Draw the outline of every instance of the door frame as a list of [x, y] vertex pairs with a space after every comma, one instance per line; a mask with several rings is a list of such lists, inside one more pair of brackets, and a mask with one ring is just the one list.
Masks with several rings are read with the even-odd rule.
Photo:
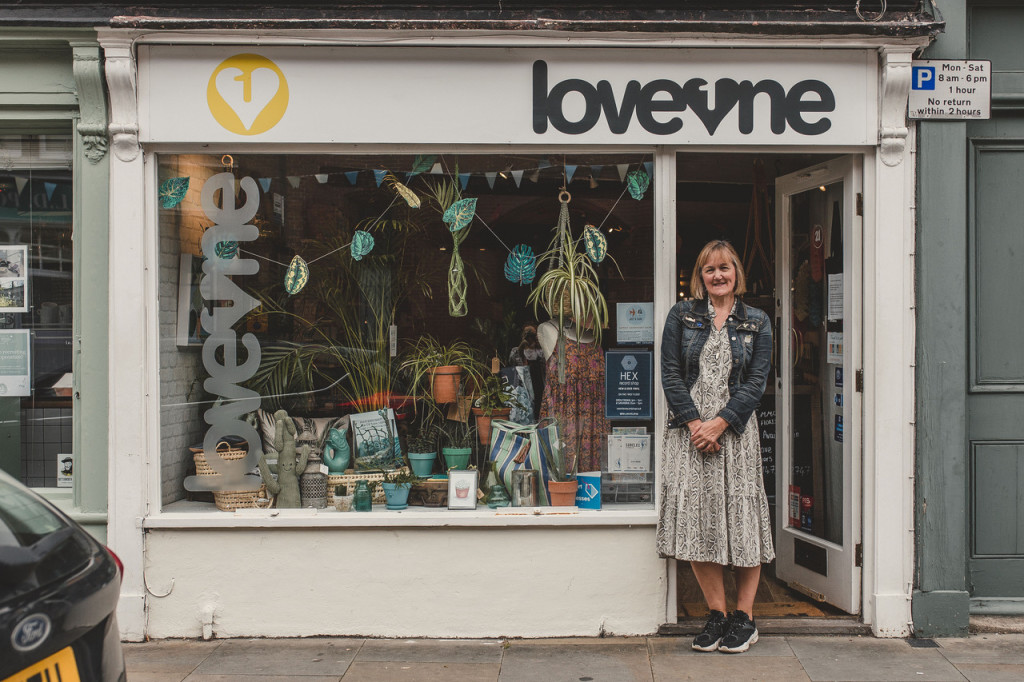
[[[777, 456], [776, 481], [776, 574], [800, 591], [856, 615], [860, 613], [862, 600], [861, 559], [862, 546], [861, 395], [857, 378], [863, 364], [860, 332], [862, 328], [863, 160], [860, 154], [849, 154], [776, 178], [776, 310], [779, 365], [776, 369]], [[842, 542], [837, 544], [788, 526], [788, 484], [790, 480], [792, 453], [792, 385], [787, 374], [792, 353], [791, 319], [792, 311], [791, 296], [778, 296], [780, 288], [792, 271], [790, 260], [790, 204], [788, 197], [836, 182], [843, 182], [843, 318], [844, 322], [843, 349], [843, 484], [842, 489], [843, 509]], [[795, 543], [798, 539], [825, 552], [828, 577], [795, 563]]]

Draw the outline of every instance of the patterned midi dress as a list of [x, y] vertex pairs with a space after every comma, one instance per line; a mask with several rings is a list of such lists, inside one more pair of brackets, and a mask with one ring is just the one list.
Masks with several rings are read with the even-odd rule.
[[[702, 453], [692, 445], [688, 428], [667, 429], [664, 443], [661, 507], [657, 532], [657, 551], [664, 557], [751, 568], [774, 559], [768, 503], [763, 484], [758, 422], [754, 413], [741, 434], [728, 427], [719, 438], [720, 450], [716, 453]], [[717, 331], [712, 324], [710, 335], [701, 352], [699, 363], [699, 375], [690, 393], [702, 420], [706, 421], [716, 416], [729, 400], [728, 381], [732, 364], [728, 325]]]
[[556, 418], [564, 452], [567, 456], [576, 455], [578, 459], [577, 472], [600, 471], [602, 447], [610, 430], [609, 422], [605, 417], [604, 392], [604, 359], [602, 347], [595, 343], [582, 343], [566, 338], [562, 333], [557, 344], [564, 344], [565, 364], [565, 383], [560, 383], [558, 367], [558, 346], [547, 360], [544, 391], [540, 414], [541, 418]]

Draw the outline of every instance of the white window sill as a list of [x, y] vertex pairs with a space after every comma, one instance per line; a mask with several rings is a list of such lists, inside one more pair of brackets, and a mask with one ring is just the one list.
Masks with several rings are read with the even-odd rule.
[[144, 518], [142, 527], [150, 529], [295, 528], [383, 528], [406, 527], [450, 528], [465, 527], [539, 527], [562, 526], [580, 527], [609, 526], [654, 526], [657, 522], [657, 513], [652, 505], [606, 505], [602, 510], [583, 510], [573, 507], [508, 508], [493, 510], [482, 504], [474, 510], [449, 510], [445, 508], [412, 507], [399, 511], [387, 510], [384, 505], [374, 505], [372, 512], [339, 512], [333, 508], [321, 509], [244, 509], [228, 512], [218, 510], [209, 503], [180, 501], [167, 505], [162, 511]]

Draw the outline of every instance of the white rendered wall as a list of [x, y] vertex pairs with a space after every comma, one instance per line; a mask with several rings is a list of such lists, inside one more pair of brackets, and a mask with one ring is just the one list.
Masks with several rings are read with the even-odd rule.
[[204, 613], [213, 613], [212, 632], [216, 637], [346, 635], [405, 637], [577, 636], [650, 634], [664, 622], [667, 579], [665, 562], [656, 555], [654, 528], [576, 528], [542, 529], [295, 529], [231, 528], [223, 530], [150, 530], [146, 533], [148, 637], [202, 637]]

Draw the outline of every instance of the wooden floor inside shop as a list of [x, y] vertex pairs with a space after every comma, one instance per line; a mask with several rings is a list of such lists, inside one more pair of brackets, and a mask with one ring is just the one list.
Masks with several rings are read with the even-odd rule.
[[[835, 618], [849, 615], [827, 603], [819, 602], [794, 590], [775, 577], [775, 562], [763, 567], [755, 600], [755, 618], [806, 617]], [[708, 608], [688, 562], [677, 562], [677, 607], [679, 619], [704, 618], [708, 612]], [[736, 587], [734, 574], [731, 569], [725, 569], [725, 582], [728, 610], [734, 609], [736, 602]]]

